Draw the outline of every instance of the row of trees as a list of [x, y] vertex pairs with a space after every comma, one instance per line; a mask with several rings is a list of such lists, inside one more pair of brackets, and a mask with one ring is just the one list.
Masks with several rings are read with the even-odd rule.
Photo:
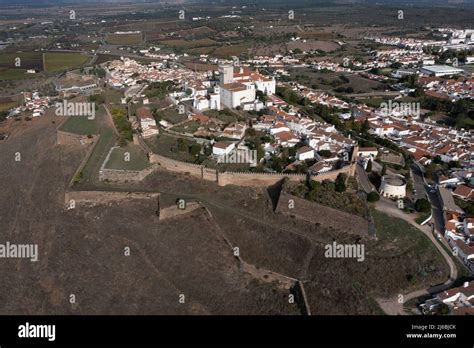
[[120, 135], [118, 140], [119, 146], [125, 146], [128, 141], [133, 141], [133, 131], [130, 123], [127, 118], [127, 111], [123, 109], [118, 108], [114, 108], [111, 112], [114, 123]]

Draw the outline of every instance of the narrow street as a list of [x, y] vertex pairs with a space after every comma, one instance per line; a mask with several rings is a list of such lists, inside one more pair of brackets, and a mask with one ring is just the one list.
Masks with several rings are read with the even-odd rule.
[[411, 164], [410, 169], [411, 176], [413, 180], [413, 186], [416, 191], [416, 193], [414, 193], [414, 198], [415, 202], [419, 199], [427, 198], [427, 191], [422, 171], [420, 169], [415, 163]]

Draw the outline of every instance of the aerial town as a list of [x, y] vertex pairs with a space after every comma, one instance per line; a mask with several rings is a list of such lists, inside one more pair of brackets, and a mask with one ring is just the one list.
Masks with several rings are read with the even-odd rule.
[[[432, 5], [429, 15], [423, 6], [394, 8], [370, 3], [347, 5], [352, 11], [331, 3], [324, 5], [339, 16], [323, 15], [304, 1], [278, 7], [230, 1], [203, 10], [194, 0], [172, 5], [158, 0], [160, 12], [152, 6], [153, 1], [114, 3], [114, 11], [101, 4], [50, 5], [16, 16], [13, 7], [5, 7], [0, 19], [0, 142], [4, 198], [0, 227], [5, 233], [4, 243], [22, 242], [39, 248], [39, 260], [30, 264], [0, 249], [0, 270], [23, 269], [28, 287], [39, 287], [41, 293], [28, 310], [5, 303], [0, 306], [1, 315], [21, 314], [284, 315], [370, 315], [447, 316], [474, 315], [474, 32], [471, 7]], [[0, 297], [9, 292], [21, 304], [28, 291], [13, 292], [21, 283], [8, 275]], [[136, 295], [126, 295], [125, 283], [141, 287]], [[452, 11], [458, 20], [451, 20], [443, 11]], [[101, 278], [84, 291], [83, 284]], [[77, 294], [78, 304], [65, 299]], [[104, 264], [92, 272], [97, 259]], [[105, 302], [91, 296], [98, 292]]]

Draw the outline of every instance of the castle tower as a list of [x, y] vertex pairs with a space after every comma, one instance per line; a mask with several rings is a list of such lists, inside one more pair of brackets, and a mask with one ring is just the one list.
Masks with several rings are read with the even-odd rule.
[[220, 64], [219, 67], [220, 85], [228, 84], [234, 82], [234, 68], [232, 64]]

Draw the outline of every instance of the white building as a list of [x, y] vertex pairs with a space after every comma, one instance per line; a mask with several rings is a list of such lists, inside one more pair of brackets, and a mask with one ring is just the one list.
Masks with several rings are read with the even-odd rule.
[[315, 150], [307, 146], [305, 146], [297, 150], [296, 154], [299, 161], [304, 161], [308, 159], [313, 159], [315, 156]]
[[464, 72], [463, 70], [455, 67], [444, 65], [432, 65], [430, 66], [424, 66], [420, 69], [420, 73], [422, 74], [429, 75], [433, 75], [437, 77], [444, 76], [450, 76], [460, 74]]
[[271, 135], [274, 135], [281, 132], [289, 132], [290, 130], [290, 128], [285, 124], [281, 122], [277, 122], [276, 124], [271, 127], [270, 132]]
[[373, 147], [367, 147], [365, 148], [359, 148], [358, 156], [361, 157], [371, 158], [374, 159], [377, 157], [378, 153], [378, 152], [377, 148]]
[[332, 166], [331, 164], [324, 161], [321, 161], [314, 164], [314, 165], [309, 168], [309, 172], [314, 175], [316, 175], [331, 171], [332, 170]]
[[474, 218], [465, 218], [463, 222], [464, 232], [467, 237], [470, 241], [474, 241]]
[[380, 194], [385, 197], [392, 198], [404, 198], [406, 195], [406, 180], [399, 176], [393, 176], [387, 175], [382, 178], [380, 189]]
[[209, 109], [209, 101], [206, 96], [199, 95], [197, 96], [196, 96], [193, 103], [193, 107], [200, 111], [207, 110]]
[[248, 109], [259, 109], [259, 103], [255, 103], [256, 99], [256, 91], [258, 90], [269, 95], [274, 94], [276, 89], [276, 83], [275, 79], [264, 76], [256, 72], [240, 68], [234, 69], [233, 64], [219, 64], [220, 84], [220, 101], [223, 106], [230, 108], [236, 108], [240, 106], [244, 106]]
[[233, 142], [225, 141], [222, 141], [214, 143], [213, 148], [213, 155], [218, 156], [218, 157], [230, 154], [235, 148], [235, 143]]
[[158, 128], [156, 124], [156, 122], [149, 108], [145, 107], [143, 107], [137, 110], [137, 116], [142, 132], [143, 137], [147, 138], [158, 134], [159, 133]]
[[240, 106], [245, 103], [253, 103], [256, 98], [256, 92], [255, 88], [251, 85], [247, 86], [240, 83], [233, 83], [221, 85], [220, 92], [221, 90], [221, 104], [229, 108], [236, 108]]
[[209, 108], [212, 110], [220, 110], [221, 108], [221, 102], [220, 91], [219, 87], [215, 87], [215, 92], [210, 94], [209, 97], [210, 97], [209, 102]]
[[244, 137], [247, 127], [245, 123], [240, 123], [236, 122], [229, 125], [225, 128], [221, 134], [222, 137], [226, 137], [227, 138], [240, 140]]

